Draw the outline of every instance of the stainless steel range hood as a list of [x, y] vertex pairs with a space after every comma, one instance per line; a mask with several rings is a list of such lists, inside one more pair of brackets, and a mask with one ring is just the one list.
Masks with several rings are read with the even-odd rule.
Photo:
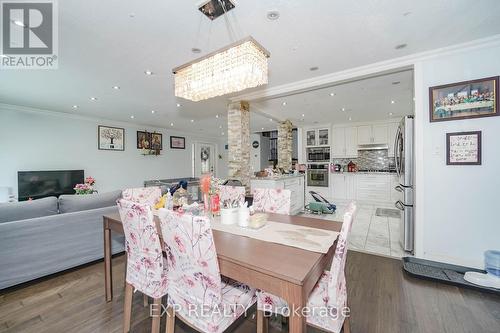
[[363, 150], [388, 150], [388, 145], [386, 144], [361, 144], [363, 145], [358, 145], [358, 151]]

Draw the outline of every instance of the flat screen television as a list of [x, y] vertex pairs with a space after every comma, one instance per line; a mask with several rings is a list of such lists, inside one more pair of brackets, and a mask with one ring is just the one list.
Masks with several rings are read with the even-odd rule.
[[84, 182], [84, 170], [63, 170], [59, 171], [18, 171], [18, 201], [24, 201], [30, 198], [35, 199], [52, 196], [58, 196], [62, 194], [75, 194], [74, 188], [76, 184]]

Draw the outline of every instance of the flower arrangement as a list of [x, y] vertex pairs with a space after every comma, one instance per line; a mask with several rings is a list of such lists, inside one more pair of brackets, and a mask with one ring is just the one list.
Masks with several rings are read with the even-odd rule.
[[93, 186], [95, 183], [95, 179], [92, 177], [86, 177], [84, 183], [82, 184], [76, 184], [74, 188], [75, 191], [77, 195], [79, 195], [92, 194], [97, 192], [98, 191], [94, 190]]

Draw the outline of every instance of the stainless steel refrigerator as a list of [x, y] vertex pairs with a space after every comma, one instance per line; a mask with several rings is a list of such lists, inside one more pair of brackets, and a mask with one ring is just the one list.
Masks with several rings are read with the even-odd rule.
[[404, 250], [408, 252], [413, 252], [414, 248], [414, 185], [413, 181], [414, 177], [414, 153], [413, 149], [414, 143], [414, 121], [413, 116], [405, 116], [401, 121], [397, 132], [394, 146], [396, 170], [399, 180], [399, 185], [395, 188], [401, 194], [400, 199], [395, 204], [396, 208], [401, 211], [402, 220], [402, 224], [400, 228], [400, 240]]

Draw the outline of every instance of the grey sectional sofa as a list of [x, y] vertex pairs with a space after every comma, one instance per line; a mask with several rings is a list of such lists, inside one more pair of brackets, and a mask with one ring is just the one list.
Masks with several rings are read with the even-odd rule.
[[[116, 200], [121, 196], [121, 191], [100, 194], [86, 195], [62, 195], [58, 198], [52, 197], [23, 202], [0, 204], [0, 290], [9, 287], [71, 268], [103, 258], [103, 240], [102, 215], [117, 212]], [[123, 236], [114, 234], [112, 248], [114, 254], [124, 251], [124, 243]]]

